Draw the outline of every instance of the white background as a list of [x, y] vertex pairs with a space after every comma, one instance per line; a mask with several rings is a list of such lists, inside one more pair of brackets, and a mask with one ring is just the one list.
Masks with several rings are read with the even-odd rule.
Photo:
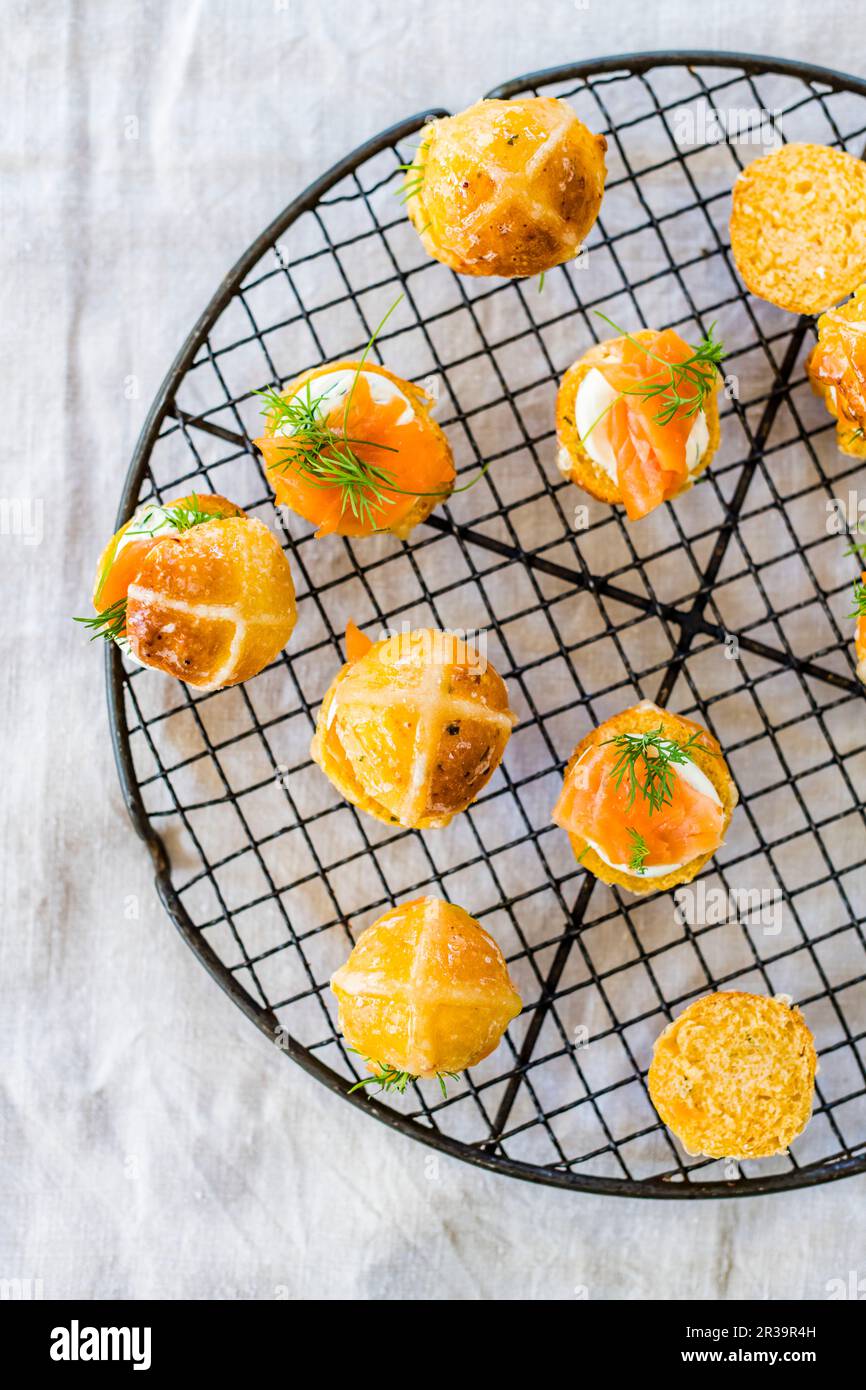
[[[384, 1131], [286, 1063], [213, 985], [165, 918], [151, 887], [148, 859], [125, 818], [109, 748], [100, 658], [67, 616], [85, 610], [95, 557], [111, 530], [124, 472], [144, 414], [169, 362], [221, 276], [262, 226], [320, 171], [384, 125], [433, 105], [459, 109], [508, 76], [571, 59], [671, 46], [755, 50], [846, 68], [863, 60], [863, 7], [853, 1], [719, 2], [522, 0], [328, 0], [89, 3], [41, 5], [2, 3], [2, 370], [6, 427], [0, 437], [3, 495], [44, 499], [44, 539], [38, 547], [0, 538], [4, 587], [2, 837], [3, 846], [0, 1277], [41, 1279], [45, 1296], [205, 1298], [574, 1298], [581, 1287], [593, 1298], [825, 1298], [828, 1280], [866, 1274], [862, 1211], [866, 1179], [742, 1203], [646, 1203], [562, 1193], [486, 1175]], [[141, 904], [138, 921], [124, 917], [131, 894]], [[128, 116], [139, 119], [139, 139], [126, 139]], [[137, 378], [138, 397], [126, 399], [126, 378]]]

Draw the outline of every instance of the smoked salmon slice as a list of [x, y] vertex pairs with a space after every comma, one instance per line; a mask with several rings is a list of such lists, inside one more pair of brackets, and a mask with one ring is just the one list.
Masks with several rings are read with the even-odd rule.
[[353, 664], [364, 656], [371, 649], [373, 642], [357, 626], [354, 621], [350, 620], [346, 624], [345, 637], [345, 645], [347, 662]]
[[119, 551], [110, 566], [103, 574], [94, 597], [94, 605], [101, 611], [110, 608], [116, 603], [126, 598], [129, 587], [135, 581], [147, 555], [154, 545], [153, 539], [145, 538], [139, 540], [131, 541]]
[[[600, 368], [608, 383], [621, 395], [594, 428], [606, 435], [616, 456], [618, 483], [629, 520], [637, 520], [680, 491], [688, 476], [686, 445], [695, 416], [688, 411], [696, 389], [687, 383], [679, 390], [684, 401], [671, 411], [662, 390], [671, 377], [664, 364], [682, 363], [694, 358], [694, 351], [673, 329], [659, 332], [652, 343], [644, 346], [625, 336], [607, 345], [616, 352], [616, 361], [608, 357]], [[658, 385], [656, 395], [647, 389]]]
[[644, 867], [686, 864], [697, 856], [714, 852], [723, 843], [724, 815], [722, 806], [671, 769], [674, 778], [671, 799], [656, 809], [639, 793], [632, 798], [628, 777], [618, 781], [613, 771], [619, 754], [613, 745], [592, 745], [570, 769], [553, 812], [553, 820], [569, 833], [596, 844], [612, 865], [629, 865], [634, 851], [635, 834], [640, 836], [646, 849]]

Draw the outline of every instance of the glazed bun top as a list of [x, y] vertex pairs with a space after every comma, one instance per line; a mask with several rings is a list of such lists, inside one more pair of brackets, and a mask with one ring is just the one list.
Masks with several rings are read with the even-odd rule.
[[417, 1078], [458, 1072], [481, 1061], [497, 1046], [505, 1029], [521, 1008], [521, 1000], [510, 978], [504, 958], [494, 939], [461, 908], [432, 896], [407, 902], [387, 913], [361, 934], [346, 964], [336, 971], [330, 983], [339, 1003], [340, 1025], [345, 1037], [378, 1072], [385, 1066]]
[[696, 999], [663, 1031], [656, 1043], [648, 1078], [650, 1095], [660, 1116], [692, 1155], [739, 1159], [769, 1156], [783, 1152], [809, 1121], [817, 1062], [813, 1037], [800, 1011], [785, 996], [773, 997], [726, 990]]
[[199, 688], [217, 689], [249, 679], [271, 662], [288, 641], [296, 620], [294, 587], [288, 561], [275, 537], [261, 521], [247, 517], [228, 503], [232, 513], [153, 540], [127, 589], [126, 637], [131, 655], [141, 663], [163, 671]]
[[412, 827], [443, 826], [475, 799], [498, 765], [514, 723], [504, 682], [489, 662], [459, 637], [434, 629], [418, 629], [379, 642], [342, 669], [323, 700], [311, 751], [316, 761], [348, 799], [387, 822]]
[[510, 277], [534, 275], [575, 257], [597, 217], [604, 191], [606, 140], [590, 132], [565, 102], [550, 97], [509, 101], [485, 99], [456, 116], [441, 119], [426, 127], [406, 181], [407, 211], [429, 254], [462, 274]]
[[167, 535], [175, 535], [211, 518], [244, 517], [245, 512], [223, 496], [216, 494], [191, 494], [163, 503], [152, 499], [139, 505], [132, 517], [115, 533], [101, 554], [97, 566], [92, 600], [95, 609], [99, 612], [126, 598], [129, 585], [136, 576], [144, 559], [154, 544]]

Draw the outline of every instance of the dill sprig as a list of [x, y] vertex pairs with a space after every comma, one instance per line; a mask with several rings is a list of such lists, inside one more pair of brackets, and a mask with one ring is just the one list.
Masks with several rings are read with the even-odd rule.
[[[697, 731], [681, 744], [665, 736], [661, 723], [658, 728], [643, 734], [622, 733], [603, 741], [602, 746], [613, 745], [619, 750], [619, 755], [609, 774], [613, 779], [618, 790], [627, 777], [629, 793], [627, 810], [633, 806], [638, 792], [648, 801], [650, 815], [672, 803], [675, 783], [675, 766], [693, 761], [691, 750], [697, 747], [713, 756], [717, 756], [716, 752], [699, 742], [702, 731]], [[645, 773], [642, 781], [638, 769], [641, 764]]]
[[645, 873], [645, 863], [649, 853], [649, 849], [643, 837], [635, 828], [630, 827], [628, 831], [632, 841], [629, 863], [629, 867], [631, 871], [641, 875]]
[[363, 524], [376, 527], [375, 513], [382, 513], [386, 491], [402, 491], [394, 483], [395, 475], [388, 469], [361, 458], [356, 451], [359, 446], [377, 448], [387, 453], [399, 452], [393, 447], [353, 436], [333, 428], [319, 410], [328, 393], [313, 397], [308, 382], [304, 392], [287, 399], [274, 390], [256, 393], [263, 397], [274, 430], [286, 426], [292, 431], [283, 456], [269, 467], [278, 471], [295, 470], [311, 485], [325, 489], [336, 488], [340, 490], [342, 515], [348, 510]]
[[152, 536], [163, 528], [166, 523], [178, 532], [183, 532], [203, 523], [224, 518], [222, 512], [208, 512], [201, 507], [197, 493], [192, 493], [189, 500], [172, 506], [156, 504], [147, 512], [136, 529], [128, 528], [125, 536]]
[[[396, 170], [404, 175], [404, 180], [401, 186], [394, 192], [399, 196], [401, 204], [406, 204], [410, 199], [419, 193], [424, 180], [425, 166], [423, 162], [417, 164], [414, 159], [409, 163], [399, 163]], [[409, 146], [420, 151], [425, 151], [429, 149], [429, 141], [424, 141], [415, 146]]]
[[109, 641], [115, 641], [123, 635], [126, 623], [127, 599], [124, 597], [117, 600], [103, 611], [91, 617], [76, 617], [72, 619], [91, 629], [91, 641], [101, 637]]
[[[862, 574], [854, 579], [852, 594], [852, 609], [848, 615], [849, 618], [861, 618], [866, 617], [866, 586]], [[862, 565], [866, 556], [866, 540], [858, 541], [853, 539], [845, 552], [846, 556], [855, 556]], [[856, 529], [861, 535], [864, 530], [864, 523], [860, 522]]]
[[415, 1079], [408, 1071], [400, 1071], [383, 1063], [373, 1063], [379, 1070], [360, 1080], [350, 1087], [348, 1095], [372, 1085], [378, 1085], [379, 1092], [396, 1092], [400, 1094], [404, 1093], [410, 1081]]
[[[361, 1058], [367, 1065], [376, 1068], [375, 1072], [355, 1083], [349, 1090], [348, 1094], [371, 1085], [378, 1085], [379, 1089], [377, 1093], [388, 1092], [404, 1093], [409, 1083], [418, 1080], [418, 1077], [406, 1071], [399, 1070], [389, 1064], [371, 1060], [353, 1046], [347, 1049]], [[447, 1099], [446, 1079], [459, 1080], [459, 1074], [452, 1072], [438, 1072], [436, 1077], [443, 1095]]]
[[656, 403], [658, 408], [654, 421], [662, 426], [670, 424], [677, 417], [692, 419], [702, 408], [705, 400], [713, 388], [724, 353], [724, 344], [715, 337], [716, 323], [711, 324], [707, 334], [693, 350], [691, 356], [681, 362], [671, 363], [654, 353], [651, 348], [598, 310], [597, 315], [620, 335], [644, 352], [660, 369], [658, 379], [640, 382], [619, 392], [599, 414], [581, 438], [581, 443], [586, 440], [601, 420], [616, 403], [625, 396], [634, 395]]
[[398, 171], [404, 174], [404, 181], [400, 187], [394, 191], [399, 197], [399, 201], [405, 205], [412, 198], [418, 195], [424, 182], [424, 164], [417, 164], [413, 161], [412, 163], [402, 163], [398, 165]]
[[[862, 541], [857, 541], [853, 540], [844, 553], [847, 556], [855, 556], [859, 558], [866, 556], [866, 540]], [[862, 526], [858, 526], [857, 530], [862, 533]]]
[[[852, 594], [852, 609], [848, 616], [850, 618], [859, 618], [866, 617], [866, 585], [861, 575], [854, 579]], [[866, 555], [866, 540], [860, 541], [853, 540], [845, 552], [846, 556], [856, 557], [862, 564]], [[862, 534], [864, 526], [861, 522], [856, 529]]]
[[853, 584], [853, 590], [852, 595], [853, 607], [848, 616], [852, 618], [857, 618], [866, 617], [866, 583], [861, 579], [856, 579]]

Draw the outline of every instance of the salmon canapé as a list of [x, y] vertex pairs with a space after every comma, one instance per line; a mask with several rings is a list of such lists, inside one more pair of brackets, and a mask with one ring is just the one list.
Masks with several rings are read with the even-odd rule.
[[317, 527], [316, 535], [367, 536], [380, 531], [391, 531], [403, 538], [452, 491], [456, 471], [447, 437], [430, 415], [431, 398], [419, 387], [368, 361], [337, 361], [303, 374], [280, 392], [265, 393], [266, 433], [255, 441], [264, 458], [277, 504], [286, 506]]
[[146, 502], [112, 538], [99, 560], [93, 596], [95, 616], [76, 619], [90, 629], [93, 636], [115, 642], [135, 663], [164, 672], [199, 688], [217, 689], [249, 679], [271, 662], [289, 639], [296, 619], [294, 587], [288, 560], [269, 529], [224, 497], [192, 494], [165, 504]]
[[567, 769], [562, 791], [553, 812], [553, 820], [567, 831], [578, 859], [602, 880], [622, 884], [638, 894], [688, 881], [721, 845], [737, 795], [716, 741], [701, 727], [646, 702], [604, 723], [579, 744]]
[[671, 329], [660, 332], [644, 330], [597, 344], [567, 371], [556, 403], [561, 472], [600, 500], [623, 504], [629, 520], [638, 520], [689, 487], [706, 467], [719, 442], [719, 422], [716, 395], [720, 382], [718, 366], [723, 347], [710, 334], [695, 350]]

